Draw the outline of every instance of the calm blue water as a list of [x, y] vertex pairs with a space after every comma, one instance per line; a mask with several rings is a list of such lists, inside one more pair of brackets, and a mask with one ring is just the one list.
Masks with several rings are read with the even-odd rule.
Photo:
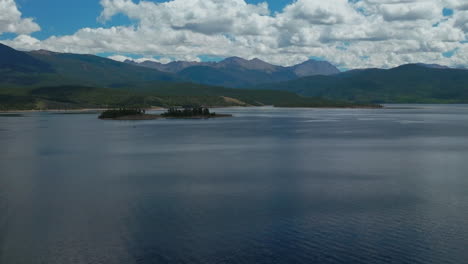
[[205, 120], [99, 121], [94, 114], [64, 115], [49, 113], [28, 113], [23, 116], [0, 116], [0, 264], [196, 263], [468, 263], [468, 106], [418, 106], [414, 108], [396, 108], [380, 110], [275, 109], [271, 108], [216, 110], [236, 115], [230, 119]]

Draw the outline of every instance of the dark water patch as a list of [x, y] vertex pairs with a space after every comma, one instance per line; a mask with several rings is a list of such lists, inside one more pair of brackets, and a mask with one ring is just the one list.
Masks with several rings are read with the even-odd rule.
[[15, 113], [0, 113], [0, 117], [21, 117], [25, 116], [23, 114]]
[[58, 115], [97, 115], [101, 112], [99, 111], [67, 111], [65, 112], [52, 112], [49, 114]]
[[2, 258], [3, 252], [5, 249], [6, 237], [8, 230], [8, 224], [9, 212], [8, 199], [4, 191], [0, 186], [0, 261]]
[[[0, 170], [0, 190], [9, 190], [0, 197], [0, 220], [9, 222], [7, 228], [0, 226], [0, 263], [130, 263], [430, 263], [461, 263], [468, 258], [466, 247], [468, 240], [468, 180], [466, 176], [468, 149], [468, 109], [463, 106], [411, 106], [406, 109], [337, 109], [277, 109], [273, 108], [221, 109], [217, 112], [233, 113], [237, 118], [202, 122], [188, 120], [166, 121], [145, 121], [136, 126], [127, 122], [100, 122], [94, 115], [35, 113], [28, 114], [28, 118], [7, 118], [2, 123]], [[8, 214], [4, 208], [5, 196], [8, 201]]]

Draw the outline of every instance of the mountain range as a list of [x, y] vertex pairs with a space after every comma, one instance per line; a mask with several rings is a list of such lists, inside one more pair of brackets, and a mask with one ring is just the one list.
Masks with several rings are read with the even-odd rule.
[[[390, 69], [360, 69], [341, 72], [330, 63], [310, 60], [298, 65], [287, 67], [273, 65], [257, 59], [247, 60], [235, 56], [219, 62], [175, 62], [163, 64], [148, 61], [140, 63], [130, 61], [120, 62], [98, 56], [51, 52], [44, 50], [25, 52], [0, 44], [0, 96], [4, 96], [0, 102], [32, 101], [43, 100], [57, 102], [74, 102], [78, 105], [110, 105], [134, 103], [143, 103], [147, 105], [166, 105], [195, 102], [210, 105], [257, 105], [268, 104], [296, 106], [329, 105], [341, 105], [345, 102], [362, 104], [389, 103], [468, 103], [468, 71], [463, 69], [455, 69], [435, 64], [409, 64]], [[55, 87], [66, 87], [67, 96], [57, 96], [61, 93]], [[85, 94], [95, 94], [99, 100], [91, 98]], [[47, 93], [52, 91], [54, 96], [48, 98]], [[84, 101], [76, 100], [78, 98], [88, 98]], [[40, 88], [39, 92], [31, 92]], [[74, 91], [80, 91], [78, 96]]]
[[146, 68], [134, 66], [93, 55], [83, 55], [63, 53], [57, 53], [43, 50], [27, 52], [18, 51], [4, 45], [0, 44], [0, 86], [16, 87], [49, 85], [74, 84], [107, 87], [118, 86], [127, 83], [132, 83], [149, 81], [182, 82], [182, 78], [176, 76], [172, 74]]
[[290, 67], [286, 67], [270, 64], [257, 58], [249, 60], [237, 57], [231, 57], [218, 62], [197, 62], [177, 61], [164, 64], [152, 61], [144, 61], [140, 63], [130, 60], [125, 60], [126, 63], [153, 69], [164, 72], [176, 74], [181, 77], [196, 83], [237, 88], [250, 86], [258, 84], [292, 80], [300, 77], [320, 75], [331, 75], [340, 73], [340, 70], [328, 62], [324, 61], [310, 60]]
[[7, 46], [0, 44], [0, 110], [19, 109], [42, 109], [133, 106], [145, 107], [183, 105], [228, 106], [268, 105], [287, 106], [351, 106], [350, 102], [336, 102], [314, 98], [308, 98], [284, 91], [260, 91], [240, 89], [235, 89], [197, 84], [178, 74], [159, 71], [154, 69], [124, 63], [92, 55], [84, 55], [52, 52], [44, 50], [26, 52], [18, 51]]
[[[123, 63], [97, 56], [65, 53], [57, 53], [44, 50], [25, 52], [17, 51], [7, 46], [0, 44], [0, 55], [1, 61], [0, 70], [9, 69], [8, 77], [13, 83], [18, 82], [22, 84], [29, 83], [43, 82], [50, 78], [55, 83], [58, 79], [61, 83], [72, 84], [79, 82], [85, 85], [97, 85], [109, 87], [118, 86], [129, 83], [151, 81], [188, 82], [210, 85], [237, 88], [247, 87], [259, 84], [292, 80], [304, 76], [336, 74], [340, 72], [336, 67], [327, 62], [310, 60], [298, 65], [287, 67], [273, 65], [257, 59], [247, 60], [237, 57], [231, 57], [219, 62], [190, 62], [178, 61], [165, 64], [149, 61], [138, 63], [129, 60]], [[38, 76], [19, 74], [19, 73], [47, 73], [53, 76], [44, 76], [38, 80]]]
[[0, 44], [0, 70], [10, 72], [21, 72], [30, 73], [35, 72], [39, 73], [44, 72], [51, 72], [52, 70], [49, 64], [46, 63], [29, 55], [26, 53], [15, 50], [7, 46]]
[[428, 64], [409, 64], [390, 69], [372, 69], [354, 70], [331, 76], [311, 76], [290, 81], [260, 85], [252, 88], [256, 89], [280, 90], [293, 92], [305, 96], [309, 96], [348, 101], [366, 103], [468, 103], [468, 70], [464, 69], [455, 69], [434, 64], [429, 65]]

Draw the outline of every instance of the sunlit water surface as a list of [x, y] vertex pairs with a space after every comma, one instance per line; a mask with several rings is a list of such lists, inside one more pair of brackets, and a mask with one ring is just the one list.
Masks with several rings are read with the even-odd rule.
[[197, 263], [468, 263], [468, 106], [436, 106], [424, 105], [362, 110], [245, 108], [215, 110], [234, 114], [234, 118], [208, 120], [100, 121], [95, 114], [66, 115], [53, 113], [30, 113], [0, 116], [0, 264]]

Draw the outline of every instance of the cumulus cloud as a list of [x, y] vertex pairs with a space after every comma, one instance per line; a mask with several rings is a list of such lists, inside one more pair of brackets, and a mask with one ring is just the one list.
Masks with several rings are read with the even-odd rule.
[[386, 21], [397, 21], [401, 20], [405, 21], [424, 20], [422, 19], [431, 20], [438, 17], [438, 13], [440, 13], [440, 10], [436, 4], [437, 3], [423, 2], [418, 3], [409, 3], [389, 4], [385, 4], [380, 6], [383, 17]]
[[8, 33], [27, 34], [34, 32], [41, 30], [40, 29], [39, 25], [34, 22], [32, 18], [22, 18], [22, 15], [17, 6], [14, 0], [0, 0], [0, 35], [4, 33]]
[[[468, 64], [467, 57], [461, 53], [466, 50], [468, 31], [468, 4], [466, 0], [317, 0], [295, 0], [279, 12], [271, 12], [267, 3], [249, 4], [242, 0], [175, 0], [159, 3], [142, 0], [101, 0], [102, 10], [99, 20], [104, 24], [99, 28], [84, 28], [69, 36], [54, 36], [41, 42], [25, 34], [3, 43], [22, 49], [48, 49], [60, 52], [93, 53], [115, 53], [114, 60], [125, 60], [124, 54], [137, 54], [141, 60], [146, 59], [160, 61], [181, 60], [198, 60], [205, 55], [221, 57], [238, 56], [250, 59], [255, 57], [281, 65], [289, 65], [301, 62], [311, 57], [322, 57], [343, 68], [388, 67], [414, 62], [437, 63], [455, 66]], [[132, 25], [105, 27], [105, 23], [120, 13], [134, 21]], [[452, 9], [453, 15], [443, 16], [444, 7]], [[455, 54], [449, 58], [443, 55], [451, 51]], [[13, 1], [0, 0], [0, 3]]]
[[459, 28], [465, 32], [466, 33], [468, 33], [468, 8], [467, 11], [461, 11], [456, 14], [454, 23], [455, 27]]
[[[160, 63], [165, 64], [175, 61], [177, 61], [177, 59], [166, 57], [157, 58], [151, 57], [145, 57], [135, 58], [127, 56], [121, 55], [112, 55], [107, 57], [108, 58], [120, 62], [131, 61], [135, 62], [140, 63], [148, 61]], [[189, 56], [184, 58], [178, 59], [182, 61], [198, 62], [202, 61], [197, 57], [193, 57]]]
[[333, 25], [347, 23], [359, 18], [358, 17], [355, 10], [348, 4], [347, 0], [329, 0], [327, 1], [297, 1], [286, 7], [283, 12], [283, 16], [289, 19], [299, 19], [317, 25]]

